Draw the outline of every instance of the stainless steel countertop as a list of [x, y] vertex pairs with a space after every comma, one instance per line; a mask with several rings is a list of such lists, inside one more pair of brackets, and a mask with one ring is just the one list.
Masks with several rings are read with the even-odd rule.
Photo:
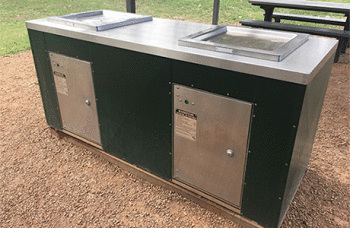
[[104, 31], [95, 31], [54, 23], [45, 19], [26, 21], [27, 28], [30, 29], [63, 36], [106, 45], [173, 59], [234, 71], [300, 84], [308, 84], [321, 68], [335, 53], [338, 41], [334, 39], [310, 37], [308, 41], [287, 57], [282, 62], [277, 62], [235, 55], [181, 46], [178, 45], [178, 39], [203, 30], [216, 27], [212, 25], [156, 18], [151, 21], [142, 23]]

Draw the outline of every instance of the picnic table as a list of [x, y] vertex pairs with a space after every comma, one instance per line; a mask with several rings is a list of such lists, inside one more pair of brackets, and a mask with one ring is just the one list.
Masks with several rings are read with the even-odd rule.
[[272, 21], [272, 17], [274, 8], [285, 8], [302, 10], [306, 10], [326, 12], [339, 13], [343, 14], [347, 17], [348, 27], [349, 25], [350, 4], [344, 3], [319, 2], [315, 1], [295, 0], [297, 1], [283, 0], [250, 0], [249, 2], [253, 5], [259, 6], [265, 10], [265, 21]]
[[[315, 1], [299, 0], [292, 1], [288, 0], [251, 0], [249, 1], [252, 5], [261, 6], [259, 7], [265, 10], [264, 21], [246, 20], [239, 21], [244, 25], [256, 27], [297, 32], [308, 33], [314, 35], [333, 37], [339, 39], [339, 44], [335, 58], [335, 62], [338, 61], [340, 53], [344, 53], [349, 44], [350, 32], [350, 23], [349, 19], [350, 15], [350, 4], [346, 3], [319, 2]], [[274, 8], [284, 8], [302, 10], [327, 12], [343, 14], [346, 19], [339, 19], [327, 17], [320, 17], [294, 14], [274, 13]], [[280, 24], [280, 20], [288, 20], [308, 22], [323, 24], [343, 26], [344, 30], [334, 29], [329, 29], [318, 27], [304, 26], [288, 24]], [[271, 21], [275, 18], [275, 23]]]

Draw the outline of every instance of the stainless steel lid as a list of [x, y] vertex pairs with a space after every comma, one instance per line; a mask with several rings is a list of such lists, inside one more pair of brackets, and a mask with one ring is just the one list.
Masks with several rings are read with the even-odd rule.
[[129, 13], [124, 13], [106, 10], [99, 10], [97, 11], [92, 11], [72, 14], [52, 17], [49, 17], [48, 20], [49, 21], [66, 25], [98, 31], [102, 31], [114, 28], [140, 23], [148, 21], [152, 21], [152, 16], [147, 16]]
[[203, 49], [250, 57], [275, 61], [281, 61], [305, 42], [309, 39], [309, 35], [303, 34], [284, 32], [269, 30], [256, 29], [240, 27], [235, 27], [221, 26], [217, 28], [207, 30], [179, 39], [179, 45]]

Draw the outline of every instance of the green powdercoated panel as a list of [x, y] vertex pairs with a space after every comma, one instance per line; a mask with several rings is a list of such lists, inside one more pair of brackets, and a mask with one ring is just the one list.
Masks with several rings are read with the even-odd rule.
[[130, 163], [145, 169], [165, 179], [170, 180], [172, 168], [171, 157], [171, 94], [168, 93], [171, 91], [171, 60], [136, 52], [100, 45], [93, 45], [93, 51], [94, 61], [93, 61], [95, 92], [98, 100], [97, 103], [103, 149], [107, 152], [125, 160]]
[[330, 58], [326, 64], [319, 71], [312, 81], [308, 85], [305, 93], [304, 100], [295, 143], [293, 154], [290, 165], [289, 174], [286, 187], [285, 195], [283, 199], [282, 210], [279, 223], [282, 223], [290, 203], [291, 202], [304, 175], [310, 158], [318, 124], [330, 76], [334, 58]]
[[273, 80], [267, 79], [265, 80], [259, 80], [256, 90], [256, 101], [257, 105], [254, 112], [256, 116], [253, 121], [251, 132], [251, 139], [249, 149], [251, 152], [248, 156], [248, 160], [246, 170], [246, 185], [243, 193], [242, 214], [257, 221], [267, 227], [277, 227], [283, 198], [288, 175], [290, 161], [293, 150], [305, 90], [305, 86]]
[[47, 123], [51, 127], [60, 130], [62, 129], [62, 127], [60, 115], [54, 82], [50, 65], [50, 61], [46, 48], [44, 33], [28, 29], [28, 33], [29, 37], [37, 74], [43, 104]]
[[92, 43], [85, 41], [70, 38], [51, 34], [45, 33], [45, 37], [47, 49], [48, 51], [57, 53], [71, 57], [86, 61], [93, 62], [92, 60], [91, 51], [92, 47]]
[[171, 96], [170, 92], [171, 70], [171, 61], [167, 59], [89, 42], [74, 39], [45, 33], [48, 50], [54, 52], [92, 62], [93, 77], [100, 129], [102, 146], [105, 151], [132, 164], [136, 165], [148, 171], [170, 181], [172, 168], [171, 159]]
[[265, 78], [199, 65], [178, 61], [173, 61], [173, 82], [184, 85], [223, 95], [227, 95], [231, 97], [256, 104], [253, 109], [253, 117], [251, 125], [251, 130], [250, 141], [248, 147], [251, 152], [248, 154], [245, 177], [241, 212], [244, 216], [256, 221], [262, 225], [268, 227], [277, 227], [288, 174], [288, 165], [290, 161], [293, 149], [297, 126], [299, 119], [306, 86]]
[[[178, 83], [184, 85], [226, 96], [228, 93], [230, 97], [245, 100], [250, 102], [254, 100], [254, 86], [256, 77], [249, 75], [239, 73], [220, 69], [196, 64], [173, 60], [173, 67], [172, 75], [173, 79], [173, 83]], [[246, 90], [241, 89], [245, 88]]]

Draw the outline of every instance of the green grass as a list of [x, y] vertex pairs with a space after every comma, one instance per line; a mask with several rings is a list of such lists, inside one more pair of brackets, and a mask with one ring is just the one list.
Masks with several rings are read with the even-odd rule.
[[121, 1], [118, 1], [118, 5], [116, 1], [106, 0], [29, 0], [0, 0], [0, 55], [5, 55], [17, 53], [25, 50], [29, 50], [30, 48], [26, 27], [24, 22], [28, 20], [72, 13], [76, 12], [92, 10], [105, 8], [108, 9], [123, 10], [125, 7], [125, 3]]
[[[24, 21], [28, 20], [85, 11], [101, 9], [108, 9], [120, 11], [125, 11], [125, 0], [0, 0], [0, 55], [8, 55], [31, 49]], [[154, 16], [155, 17], [194, 21], [204, 23], [211, 23], [212, 15], [213, 0], [136, 0], [136, 7], [137, 13]], [[252, 19], [263, 20], [263, 10], [256, 6], [252, 6], [247, 0], [221, 0], [220, 7], [219, 24], [227, 24], [232, 25], [242, 19]], [[304, 14], [310, 14], [310, 12], [287, 10], [280, 9], [276, 12], [284, 12]], [[316, 12], [316, 15], [325, 16], [327, 15], [341, 18], [341, 15], [329, 14]], [[328, 1], [350, 3], [350, 0], [323, 0]]]

